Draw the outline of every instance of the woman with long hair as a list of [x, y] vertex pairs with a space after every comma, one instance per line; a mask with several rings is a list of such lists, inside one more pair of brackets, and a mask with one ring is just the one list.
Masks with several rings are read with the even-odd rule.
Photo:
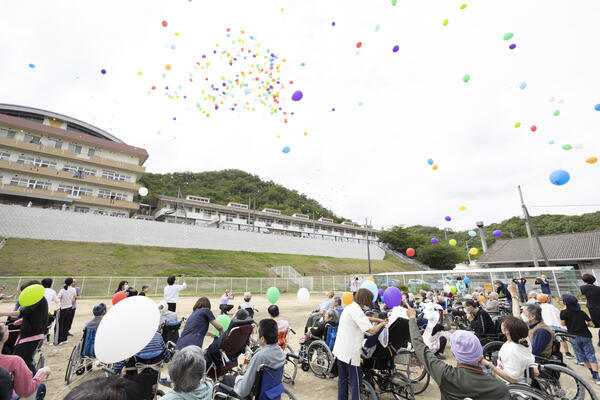
[[221, 335], [223, 332], [223, 328], [220, 323], [216, 321], [215, 317], [211, 310], [211, 304], [208, 298], [204, 297], [200, 297], [193, 307], [193, 311], [188, 319], [177, 343], [177, 348], [182, 349], [190, 345], [195, 345], [202, 348], [203, 342], [210, 325], [214, 326]]
[[71, 324], [74, 316], [73, 304], [78, 297], [75, 289], [72, 285], [74, 279], [70, 277], [65, 279], [64, 283], [64, 287], [60, 289], [58, 296], [60, 303], [60, 308], [58, 313], [57, 322], [55, 325], [55, 333], [54, 344], [59, 345], [62, 343], [67, 343], [68, 333], [68, 328]]

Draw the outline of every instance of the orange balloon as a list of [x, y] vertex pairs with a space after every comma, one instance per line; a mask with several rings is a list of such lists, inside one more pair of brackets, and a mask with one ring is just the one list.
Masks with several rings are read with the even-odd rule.
[[598, 158], [596, 157], [589, 157], [587, 160], [586, 158], [586, 162], [592, 164], [596, 163], [598, 160]]
[[166, 64], [165, 67], [166, 70], [171, 70], [171, 65], [170, 64]]
[[368, 280], [374, 283], [375, 283], [373, 278], [371, 277], [367, 277], [366, 280]]
[[342, 296], [342, 303], [346, 306], [350, 305], [353, 301], [353, 294], [349, 292], [345, 292]]
[[439, 169], [438, 168], [438, 165], [433, 165], [432, 169], [435, 170]]

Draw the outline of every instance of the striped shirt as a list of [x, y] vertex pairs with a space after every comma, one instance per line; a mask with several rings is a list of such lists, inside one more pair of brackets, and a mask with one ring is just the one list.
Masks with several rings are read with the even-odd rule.
[[[141, 351], [136, 354], [136, 356], [141, 358], [148, 359], [155, 357], [161, 354], [166, 347], [166, 346], [162, 337], [159, 332], [155, 332], [154, 336], [150, 341]], [[113, 369], [116, 373], [121, 373], [122, 370], [127, 360], [123, 360], [114, 364]], [[165, 351], [165, 355], [162, 361], [168, 362], [170, 358], [170, 353]]]

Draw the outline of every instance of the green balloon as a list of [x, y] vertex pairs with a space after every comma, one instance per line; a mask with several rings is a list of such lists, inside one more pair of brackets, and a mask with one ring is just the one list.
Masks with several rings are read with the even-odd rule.
[[397, 2], [397, 0], [391, 0], [391, 2], [392, 6], [396, 6]]
[[509, 40], [513, 37], [513, 33], [511, 32], [509, 32], [505, 34], [504, 33], [503, 40]]
[[39, 301], [44, 297], [44, 287], [39, 284], [35, 284], [29, 286], [23, 290], [20, 294], [19, 298], [19, 302], [20, 306], [26, 307], [35, 304]]
[[[219, 315], [216, 319], [217, 322], [223, 327], [223, 331], [227, 330], [230, 324], [231, 320], [229, 316], [222, 314], [224, 315]], [[219, 333], [216, 328], [213, 327], [214, 333], [218, 338], [219, 334]]]
[[266, 293], [268, 301], [273, 304], [275, 303], [279, 300], [280, 294], [279, 289], [275, 287], [270, 287]]
[[457, 242], [455, 239], [451, 239], [449, 242], [450, 245], [452, 246], [456, 246]]
[[465, 83], [470, 81], [470, 76], [469, 74], [465, 74], [462, 78], [463, 82], [465, 82]]
[[560, 111], [559, 110], [555, 110], [553, 114], [555, 116], [556, 116], [560, 115]]
[[572, 145], [568, 144], [564, 144], [562, 147], [563, 150], [570, 150], [572, 149]]

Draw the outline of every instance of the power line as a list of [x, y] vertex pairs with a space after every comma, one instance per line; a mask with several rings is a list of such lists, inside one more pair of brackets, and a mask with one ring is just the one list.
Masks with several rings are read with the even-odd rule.
[[564, 204], [562, 205], [527, 205], [527, 207], [543, 208], [556, 207], [600, 207], [600, 204]]

